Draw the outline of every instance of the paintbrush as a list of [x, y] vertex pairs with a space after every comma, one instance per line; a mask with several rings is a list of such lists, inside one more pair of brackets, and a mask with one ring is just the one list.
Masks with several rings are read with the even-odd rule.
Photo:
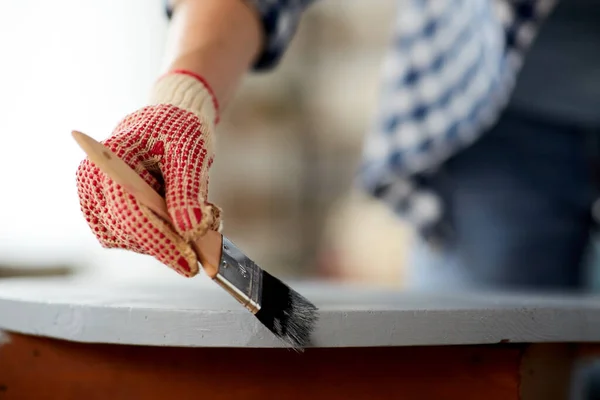
[[[259, 267], [226, 237], [218, 232], [209, 230], [204, 236], [191, 244], [205, 273], [247, 309], [266, 327], [278, 337], [299, 351], [308, 344], [317, 319], [317, 309], [314, 304], [282, 282]], [[81, 132], [73, 131], [72, 136], [87, 155], [90, 161], [144, 205], [166, 221], [172, 224], [164, 199], [130, 167], [107, 147]]]

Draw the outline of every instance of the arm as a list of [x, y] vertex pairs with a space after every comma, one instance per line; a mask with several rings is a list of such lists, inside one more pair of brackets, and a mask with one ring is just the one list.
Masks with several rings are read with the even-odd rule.
[[191, 71], [205, 78], [212, 88], [219, 103], [222, 107], [227, 103], [244, 73], [250, 68], [262, 47], [263, 37], [259, 16], [251, 5], [241, 0], [181, 0], [172, 4], [172, 15], [166, 52], [166, 71], [181, 69]]
[[316, 0], [171, 0], [168, 4], [168, 14], [172, 18], [167, 46], [166, 71], [181, 69], [191, 71], [205, 78], [212, 87], [219, 103], [223, 106], [227, 104], [242, 76], [251, 68], [255, 70], [266, 70], [276, 66], [293, 37], [303, 11]]
[[104, 143], [130, 166], [156, 190], [164, 196], [173, 225], [168, 224], [131, 196], [87, 159], [80, 164], [77, 173], [78, 191], [81, 209], [92, 231], [104, 247], [125, 249], [153, 256], [182, 275], [190, 278], [198, 273], [197, 258], [189, 243], [196, 240], [208, 230], [219, 230], [221, 225], [221, 209], [208, 201], [208, 174], [215, 157], [214, 128], [219, 116], [219, 109], [226, 105], [243, 74], [249, 69], [268, 69], [276, 64], [292, 37], [303, 7], [313, 0], [178, 0], [168, 9], [172, 20], [167, 48], [166, 71], [154, 84], [148, 105], [128, 115], [119, 122], [113, 133]]

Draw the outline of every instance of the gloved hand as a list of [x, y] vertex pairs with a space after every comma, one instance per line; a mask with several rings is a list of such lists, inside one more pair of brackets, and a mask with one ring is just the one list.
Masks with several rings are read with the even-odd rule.
[[77, 183], [81, 209], [91, 229], [103, 247], [127, 249], [139, 253], [153, 256], [182, 275], [190, 277], [198, 273], [197, 257], [188, 242], [202, 236], [208, 229], [220, 230], [220, 208], [208, 202], [208, 175], [214, 156], [212, 133], [218, 117], [218, 105], [210, 88], [202, 78], [186, 71], [175, 71], [160, 78], [154, 88], [149, 105], [127, 116], [118, 124], [111, 137], [103, 142], [161, 194], [165, 197], [168, 210], [175, 229], [147, 208], [139, 203], [86, 158], [77, 169]]

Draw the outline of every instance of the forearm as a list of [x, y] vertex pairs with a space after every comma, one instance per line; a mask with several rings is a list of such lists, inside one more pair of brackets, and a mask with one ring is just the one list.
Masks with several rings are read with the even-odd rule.
[[240, 80], [256, 58], [262, 46], [262, 33], [259, 20], [253, 9], [241, 0], [180, 0], [174, 2], [174, 11], [169, 30], [169, 38], [167, 42], [165, 66], [166, 70], [183, 69], [193, 72], [205, 78], [213, 90], [221, 108], [227, 104]]

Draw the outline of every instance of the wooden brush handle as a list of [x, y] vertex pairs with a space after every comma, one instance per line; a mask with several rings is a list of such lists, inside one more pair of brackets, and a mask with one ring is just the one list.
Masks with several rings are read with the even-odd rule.
[[[72, 134], [75, 140], [88, 156], [89, 160], [125, 190], [136, 198], [142, 204], [146, 206], [163, 219], [173, 225], [172, 221], [168, 212], [165, 200], [128, 165], [105, 146], [87, 135], [73, 130]], [[206, 274], [212, 278], [216, 276], [218, 272], [221, 255], [222, 237], [220, 233], [208, 229], [204, 236], [191, 244]]]

